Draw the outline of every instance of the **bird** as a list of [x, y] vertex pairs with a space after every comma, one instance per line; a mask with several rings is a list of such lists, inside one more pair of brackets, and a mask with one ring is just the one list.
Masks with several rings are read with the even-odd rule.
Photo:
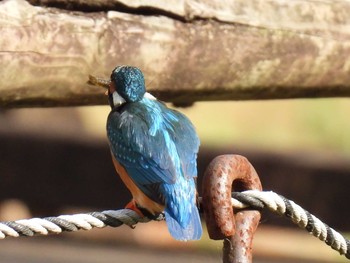
[[164, 212], [165, 220], [169, 231], [173, 238], [183, 241], [200, 240], [202, 233], [202, 227], [197, 204], [197, 192], [196, 188], [197, 170], [197, 165], [196, 161], [200, 142], [194, 126], [186, 116], [178, 111], [170, 108], [146, 91], [144, 76], [141, 70], [137, 67], [121, 65], [115, 68], [111, 74], [107, 95], [111, 110], [108, 116], [106, 126], [110, 149], [114, 166], [121, 179], [132, 195], [132, 199], [126, 207], [132, 209], [140, 214], [152, 218]]

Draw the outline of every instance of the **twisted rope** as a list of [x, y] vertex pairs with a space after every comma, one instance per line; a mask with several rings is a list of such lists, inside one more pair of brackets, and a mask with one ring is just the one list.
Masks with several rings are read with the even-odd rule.
[[[108, 210], [100, 212], [93, 212], [84, 214], [64, 215], [56, 217], [35, 218], [12, 221], [0, 222], [0, 239], [3, 239], [7, 237], [32, 236], [38, 234], [40, 235], [57, 234], [64, 232], [69, 232], [81, 230], [90, 230], [95, 227], [102, 228], [107, 226], [118, 227], [124, 224], [133, 228], [136, 223], [143, 222], [148, 222], [151, 220], [146, 217], [142, 217], [134, 211], [129, 209], [121, 209], [119, 210]], [[162, 220], [164, 219], [161, 214], [156, 220]]]
[[248, 190], [250, 191], [238, 192], [232, 192], [232, 198], [233, 206], [240, 209], [249, 208], [260, 210], [264, 208], [268, 208], [271, 211], [288, 218], [294, 223], [322, 241], [348, 259], [350, 259], [350, 241], [316, 217], [292, 201], [271, 191], [260, 192], [262, 191]]
[[[84, 214], [64, 215], [56, 217], [34, 218], [14, 221], [0, 222], [0, 238], [26, 236], [57, 234], [67, 231], [89, 230], [95, 227], [102, 228], [107, 226], [116, 227], [120, 226], [124, 224], [133, 228], [136, 223], [143, 222], [148, 222], [152, 219], [146, 217], [142, 217], [134, 211], [129, 209], [122, 209], [118, 210], [108, 210], [100, 212], [93, 212]], [[250, 191], [238, 192], [232, 192], [232, 206], [237, 209], [248, 209], [261, 210], [266, 208], [280, 215], [285, 216], [300, 227], [306, 230], [335, 250], [350, 260], [350, 241], [304, 209], [290, 200], [273, 192], [249, 190]], [[164, 220], [163, 214], [152, 220]]]

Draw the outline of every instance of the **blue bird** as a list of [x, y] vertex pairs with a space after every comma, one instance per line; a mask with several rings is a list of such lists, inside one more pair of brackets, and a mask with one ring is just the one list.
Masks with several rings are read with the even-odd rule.
[[146, 91], [143, 73], [138, 68], [129, 66], [118, 66], [112, 71], [110, 84], [107, 92], [110, 105], [112, 109], [107, 119], [107, 132], [114, 165], [123, 182], [134, 197], [127, 207], [131, 208], [147, 216], [156, 216], [164, 211], [169, 232], [176, 240], [199, 240], [202, 234], [202, 228], [196, 201], [196, 182], [197, 172], [196, 159], [200, 143], [194, 127], [187, 117], [179, 112], [169, 108]]

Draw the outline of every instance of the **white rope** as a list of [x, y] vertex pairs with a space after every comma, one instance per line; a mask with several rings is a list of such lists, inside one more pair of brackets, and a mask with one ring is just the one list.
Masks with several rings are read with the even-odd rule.
[[[243, 195], [254, 198], [262, 202], [268, 209], [281, 215], [284, 215], [291, 218], [292, 221], [300, 227], [305, 229], [321, 240], [326, 242], [330, 246], [334, 249], [338, 251], [341, 255], [345, 255], [350, 260], [350, 241], [345, 239], [342, 235], [333, 229], [328, 226], [319, 219], [305, 210], [301, 207], [292, 201], [285, 198], [273, 192], [265, 192], [252, 190], [248, 190], [241, 193]], [[238, 204], [238, 207], [249, 207], [249, 205], [232, 198], [232, 203]]]
[[94, 227], [100, 227], [100, 228], [105, 226], [105, 224], [101, 221], [92, 217], [92, 216], [85, 214], [77, 214], [73, 215], [62, 215], [57, 217], [66, 220], [71, 223], [72, 223], [78, 227], [79, 228], [85, 230], [90, 230]]
[[55, 233], [60, 233], [61, 231], [61, 229], [54, 224], [45, 220], [38, 218], [34, 218], [30, 219], [26, 219], [20, 220], [15, 221], [16, 223], [21, 224], [28, 227], [29, 229], [38, 234], [45, 235], [46, 235], [50, 232], [47, 229], [49, 224], [52, 224], [51, 228], [57, 229], [57, 232]]
[[0, 234], [2, 238], [5, 238], [7, 236], [18, 237], [19, 235], [19, 233], [18, 233], [13, 229], [6, 225], [2, 223], [0, 223]]
[[24, 219], [11, 222], [0, 222], [0, 240], [8, 237], [31, 236], [35, 234], [45, 235], [52, 234], [58, 234], [64, 231], [90, 230], [95, 227], [100, 228], [106, 227], [108, 225], [118, 226], [124, 224], [132, 226], [139, 222], [147, 222], [151, 220], [147, 218], [143, 218], [134, 211], [127, 209], [115, 210], [117, 211], [111, 210], [86, 214], [62, 215], [57, 217], [39, 218]]
[[[122, 209], [118, 210], [109, 210], [101, 212], [94, 212], [86, 214], [62, 215], [57, 217], [37, 218], [28, 219], [6, 222], [0, 222], [0, 240], [10, 236], [12, 237], [40, 235], [47, 235], [53, 233], [57, 234], [66, 231], [89, 230], [96, 227], [101, 228], [108, 226], [116, 227], [125, 224], [132, 227], [139, 222], [147, 222], [151, 220], [146, 217], [142, 217], [134, 211], [129, 209]], [[261, 209], [266, 207], [270, 210], [280, 215], [283, 215], [289, 218], [300, 227], [305, 229], [340, 253], [350, 259], [350, 241], [346, 239], [339, 233], [325, 224], [319, 219], [292, 201], [271, 191], [260, 191], [250, 190], [248, 191], [231, 193], [235, 197], [231, 199], [232, 205], [235, 209], [242, 209], [246, 208]], [[156, 220], [164, 220], [164, 216], [160, 215]]]

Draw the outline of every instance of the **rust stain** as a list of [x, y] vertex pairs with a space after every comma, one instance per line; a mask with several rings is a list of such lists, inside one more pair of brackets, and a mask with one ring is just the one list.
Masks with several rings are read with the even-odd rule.
[[244, 211], [238, 212], [235, 216], [231, 203], [231, 191], [258, 190], [263, 190], [258, 176], [254, 168], [245, 157], [237, 155], [223, 155], [215, 158], [209, 165], [204, 175], [203, 182], [203, 208], [208, 231], [210, 238], [216, 240], [224, 239], [224, 262], [251, 262], [252, 258], [251, 251], [251, 247], [254, 233], [258, 225], [260, 218], [260, 211]]

